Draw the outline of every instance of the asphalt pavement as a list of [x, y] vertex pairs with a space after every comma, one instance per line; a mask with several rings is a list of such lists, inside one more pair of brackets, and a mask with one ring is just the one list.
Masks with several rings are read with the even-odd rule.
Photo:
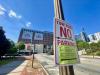
[[0, 69], [0, 75], [6, 75], [15, 69], [25, 61], [21, 60], [23, 61], [19, 60], [15, 60], [17, 61], [14, 61], [5, 65], [1, 66]]
[[[88, 58], [80, 57], [80, 64], [78, 64], [74, 65], [74, 69], [75, 75], [100, 75], [100, 59], [94, 59], [90, 58], [86, 57]], [[53, 55], [49, 55], [45, 54], [41, 53], [43, 54], [36, 54], [35, 56], [45, 68], [48, 72], [50, 75], [59, 75], [59, 70], [57, 65], [55, 65], [54, 58], [54, 56]]]

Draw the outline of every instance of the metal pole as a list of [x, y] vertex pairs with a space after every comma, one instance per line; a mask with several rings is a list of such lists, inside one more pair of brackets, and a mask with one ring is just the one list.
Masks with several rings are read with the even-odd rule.
[[[35, 46], [35, 42], [34, 44], [34, 50], [32, 52], [33, 56], [32, 57], [32, 68], [33, 68], [34, 56]], [[31, 40], [31, 46], [32, 44], [32, 38]]]
[[[62, 19], [60, 20], [65, 20], [63, 11], [62, 4], [61, 0], [54, 0], [54, 4], [55, 8], [54, 7], [55, 11], [55, 18]], [[59, 66], [59, 75], [74, 75], [74, 73], [73, 66]]]
[[34, 50], [32, 54], [33, 54], [32, 63], [32, 68], [33, 68], [34, 56], [35, 46], [35, 42], [34, 44]]

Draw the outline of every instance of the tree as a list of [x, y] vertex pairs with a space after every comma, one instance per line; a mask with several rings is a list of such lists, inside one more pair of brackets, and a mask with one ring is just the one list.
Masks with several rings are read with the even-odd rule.
[[18, 42], [17, 45], [17, 49], [21, 50], [25, 49], [25, 45], [24, 42]]
[[10, 39], [8, 39], [12, 47], [15, 46], [14, 40], [13, 42], [11, 39]]
[[91, 42], [90, 47], [92, 51], [92, 52], [96, 52], [98, 49], [98, 44], [96, 43], [92, 43]]
[[16, 53], [17, 53], [17, 48], [14, 46], [10, 48], [9, 53], [9, 54], [13, 54], [12, 55]]
[[100, 42], [99, 40], [97, 44], [98, 45], [98, 49], [100, 52]]
[[0, 59], [1, 57], [2, 56], [7, 53], [7, 52], [10, 48], [11, 44], [10, 43], [4, 34], [5, 33], [3, 29], [0, 29]]
[[76, 41], [78, 49], [78, 50], [82, 50], [83, 46], [82, 48], [82, 42], [84, 41]]
[[13, 55], [13, 54], [17, 53], [17, 49], [14, 42], [12, 40], [8, 39], [11, 45], [10, 48], [7, 53]]
[[89, 49], [89, 43], [85, 42], [83, 42], [83, 47], [85, 50]]
[[79, 50], [86, 49], [84, 50], [89, 49], [89, 44], [87, 42], [81, 41], [77, 41], [77, 46]]

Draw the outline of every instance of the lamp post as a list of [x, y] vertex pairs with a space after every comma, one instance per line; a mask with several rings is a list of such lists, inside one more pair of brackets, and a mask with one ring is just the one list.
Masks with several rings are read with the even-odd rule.
[[[61, 0], [54, 0], [54, 6], [55, 14], [55, 18], [63, 20], [65, 20], [63, 11], [62, 4]], [[73, 66], [59, 66], [59, 74], [62, 75], [74, 75], [74, 73]]]

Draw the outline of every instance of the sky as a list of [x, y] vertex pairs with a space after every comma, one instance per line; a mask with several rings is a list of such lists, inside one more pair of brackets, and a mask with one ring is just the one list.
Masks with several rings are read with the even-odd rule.
[[[26, 28], [35, 30], [44, 31], [48, 31], [53, 32], [54, 13], [54, 0], [0, 0], [0, 26], [2, 26], [5, 31], [5, 34], [7, 38], [9, 38], [14, 41], [17, 42], [18, 38], [21, 28]], [[65, 18], [65, 21], [69, 23], [73, 28], [74, 34], [79, 34], [82, 30], [82, 28], [84, 28], [86, 33], [89, 34], [95, 33], [96, 32], [100, 32], [100, 0], [62, 0], [63, 9]]]

